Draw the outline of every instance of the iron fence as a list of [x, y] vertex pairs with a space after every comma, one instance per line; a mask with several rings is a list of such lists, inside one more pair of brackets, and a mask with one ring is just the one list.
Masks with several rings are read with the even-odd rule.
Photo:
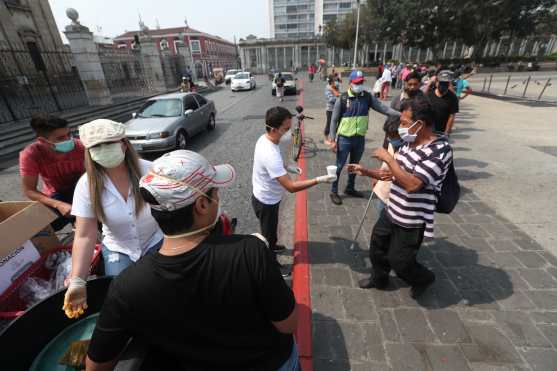
[[477, 75], [469, 78], [473, 90], [477, 90], [483, 93], [499, 95], [508, 97], [524, 99], [542, 102], [557, 102], [557, 85], [554, 83], [557, 78], [557, 73], [553, 72], [519, 72], [507, 74], [501, 73]]
[[35, 43], [21, 44], [0, 42], [0, 124], [13, 121], [25, 119], [38, 112], [54, 112], [87, 105], [88, 103], [85, 91], [76, 68], [74, 67], [71, 53], [68, 49], [56, 50], [40, 50]]

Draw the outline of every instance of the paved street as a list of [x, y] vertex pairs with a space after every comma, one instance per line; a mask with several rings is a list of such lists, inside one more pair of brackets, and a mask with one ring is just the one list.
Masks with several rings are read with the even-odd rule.
[[[308, 217], [314, 370], [353, 370], [548, 371], [556, 369], [557, 359], [557, 265], [555, 237], [557, 213], [554, 208], [557, 198], [552, 185], [557, 175], [554, 123], [556, 108], [537, 108], [471, 96], [462, 103], [453, 136], [456, 168], [463, 188], [462, 199], [452, 215], [437, 215], [436, 238], [421, 249], [419, 259], [437, 273], [437, 281], [417, 303], [408, 297], [409, 288], [395, 277], [387, 291], [357, 289], [357, 280], [369, 273], [368, 244], [376, 214], [371, 208], [354, 252], [348, 249], [365, 206], [365, 199], [344, 199], [343, 206], [334, 206], [329, 199], [329, 185], [320, 185], [308, 191]], [[253, 150], [257, 138], [264, 130], [264, 112], [278, 100], [270, 95], [270, 85], [265, 76], [259, 76], [256, 91], [235, 93], [226, 88], [208, 95], [218, 105], [217, 130], [195, 137], [190, 144], [192, 150], [198, 151], [214, 163], [231, 162], [238, 172], [238, 181], [234, 187], [222, 193], [223, 209], [239, 220], [238, 233], [253, 233], [259, 229], [251, 207], [251, 174]], [[322, 129], [324, 121], [323, 82], [305, 83], [304, 94], [306, 113], [316, 119], [306, 121], [306, 170], [308, 177], [323, 175], [327, 165], [334, 164], [335, 157], [322, 143]], [[0, 172], [0, 200], [21, 200], [17, 166]], [[363, 164], [376, 166], [369, 154], [383, 142], [382, 117], [372, 112]], [[280, 240], [291, 248], [294, 219], [293, 196], [287, 195], [281, 209]], [[369, 180], [358, 177], [357, 188], [369, 194]], [[283, 104], [293, 111], [298, 97], [288, 97]], [[343, 189], [347, 177], [343, 174], [339, 190]]]

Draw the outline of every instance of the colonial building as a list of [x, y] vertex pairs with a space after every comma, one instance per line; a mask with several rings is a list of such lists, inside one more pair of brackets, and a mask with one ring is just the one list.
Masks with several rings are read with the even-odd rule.
[[135, 35], [148, 35], [154, 40], [159, 50], [166, 50], [176, 54], [178, 46], [183, 45], [189, 46], [189, 50], [195, 66], [195, 71], [198, 77], [205, 76], [211, 72], [213, 68], [224, 68], [225, 70], [238, 67], [238, 58], [236, 48], [234, 44], [220, 37], [212, 35], [187, 27], [175, 27], [177, 28], [155, 29], [151, 30], [146, 28], [142, 31], [130, 31], [114, 38], [115, 44], [119, 47], [132, 48]]

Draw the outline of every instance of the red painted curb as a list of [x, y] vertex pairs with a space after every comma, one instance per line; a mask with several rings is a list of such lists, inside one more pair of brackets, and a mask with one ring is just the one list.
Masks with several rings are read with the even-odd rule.
[[[312, 318], [311, 303], [310, 280], [310, 266], [308, 250], [308, 226], [307, 203], [307, 192], [306, 190], [296, 193], [295, 204], [294, 249], [294, 258], [292, 278], [292, 288], [298, 304], [298, 328], [295, 334], [299, 352], [302, 370], [307, 371], [313, 371], [312, 352]], [[306, 179], [306, 171], [304, 153], [303, 150], [298, 161], [298, 165], [302, 170], [302, 174], [298, 179]], [[300, 79], [301, 90], [298, 102], [303, 108], [304, 102], [304, 81]], [[302, 124], [301, 130], [303, 138], [304, 129]]]

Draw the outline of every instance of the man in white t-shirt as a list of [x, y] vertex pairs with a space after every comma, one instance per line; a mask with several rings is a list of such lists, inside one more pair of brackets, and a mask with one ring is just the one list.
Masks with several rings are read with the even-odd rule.
[[294, 193], [307, 189], [319, 183], [333, 183], [336, 179], [336, 175], [326, 175], [307, 180], [292, 180], [287, 172], [301, 174], [301, 170], [294, 166], [285, 168], [279, 145], [280, 141], [291, 139], [290, 129], [292, 121], [292, 115], [286, 108], [277, 106], [269, 109], [266, 114], [266, 133], [259, 138], [255, 146], [252, 179], [253, 188], [252, 205], [256, 215], [260, 222], [262, 235], [267, 239], [270, 248], [274, 251], [283, 250], [284, 246], [277, 245], [277, 232], [279, 212], [279, 207], [284, 190]]

